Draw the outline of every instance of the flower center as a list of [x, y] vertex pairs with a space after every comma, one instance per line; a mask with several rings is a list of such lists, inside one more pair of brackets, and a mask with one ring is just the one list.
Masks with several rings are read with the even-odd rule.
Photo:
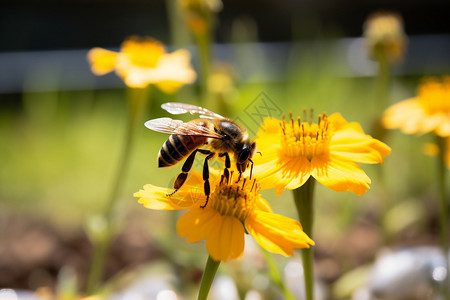
[[233, 173], [232, 171], [228, 181], [222, 176], [220, 184], [215, 189], [211, 195], [210, 200], [212, 207], [222, 215], [233, 216], [240, 220], [243, 223], [248, 216], [253, 212], [260, 188], [255, 179], [249, 181], [247, 178], [241, 179], [236, 183], [233, 179]]
[[419, 86], [418, 97], [419, 101], [428, 114], [432, 114], [441, 113], [450, 114], [450, 77], [445, 77], [442, 81], [442, 83], [435, 79], [430, 79]]
[[150, 38], [131, 37], [123, 43], [122, 48], [122, 52], [126, 54], [132, 65], [137, 66], [144, 68], [155, 68], [157, 65], [161, 57], [165, 52], [164, 46], [159, 42]]
[[[290, 122], [286, 122], [283, 115], [283, 120], [280, 124], [284, 137], [281, 142], [281, 146], [282, 155], [289, 158], [294, 158], [302, 156], [311, 161], [313, 157], [326, 153], [328, 153], [331, 139], [334, 133], [326, 114], [319, 115], [317, 123], [307, 122], [301, 122], [301, 118], [299, 116], [295, 122], [292, 117], [292, 113], [290, 113]], [[305, 118], [306, 120], [306, 112], [304, 112]]]

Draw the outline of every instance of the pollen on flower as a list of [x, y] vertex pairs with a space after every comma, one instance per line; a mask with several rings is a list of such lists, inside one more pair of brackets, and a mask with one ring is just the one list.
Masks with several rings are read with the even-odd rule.
[[450, 114], [450, 77], [444, 77], [441, 83], [438, 79], [434, 78], [430, 78], [420, 85], [418, 92], [418, 99], [420, 103], [426, 112], [430, 115], [436, 113], [443, 113]]
[[249, 180], [246, 178], [240, 179], [234, 183], [232, 171], [228, 179], [223, 174], [219, 184], [215, 189], [210, 198], [210, 205], [218, 212], [222, 215], [230, 216], [234, 216], [242, 222], [254, 211], [260, 187], [256, 182], [256, 180]]
[[[317, 123], [309, 122], [302, 122], [299, 116], [295, 122], [290, 112], [290, 119], [287, 123], [284, 116], [280, 124], [284, 136], [281, 149], [283, 155], [287, 157], [294, 158], [302, 156], [310, 160], [314, 157], [328, 152], [331, 139], [334, 133], [331, 126], [326, 113], [319, 115]], [[306, 120], [306, 112], [304, 117]]]

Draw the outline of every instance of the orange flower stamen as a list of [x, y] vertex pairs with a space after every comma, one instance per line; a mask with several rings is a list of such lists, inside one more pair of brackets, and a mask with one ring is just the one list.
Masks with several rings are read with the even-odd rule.
[[227, 181], [223, 175], [222, 176], [221, 181], [212, 194], [210, 199], [212, 207], [223, 216], [234, 216], [242, 222], [244, 223], [246, 219], [254, 210], [260, 188], [255, 179], [251, 181], [245, 178], [236, 182], [233, 181], [233, 171], [230, 177]]
[[284, 138], [281, 149], [283, 156], [294, 158], [302, 156], [311, 161], [313, 157], [329, 152], [330, 141], [334, 133], [328, 120], [328, 116], [324, 113], [318, 117], [318, 123], [306, 122], [301, 122], [300, 116], [295, 123], [291, 112], [290, 114], [290, 122], [288, 123], [283, 119], [280, 123], [283, 132]]

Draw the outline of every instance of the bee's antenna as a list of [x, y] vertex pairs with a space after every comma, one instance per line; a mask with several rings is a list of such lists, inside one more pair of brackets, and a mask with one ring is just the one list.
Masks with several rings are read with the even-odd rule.
[[256, 153], [260, 154], [262, 157], [262, 153], [260, 151], [256, 151]]

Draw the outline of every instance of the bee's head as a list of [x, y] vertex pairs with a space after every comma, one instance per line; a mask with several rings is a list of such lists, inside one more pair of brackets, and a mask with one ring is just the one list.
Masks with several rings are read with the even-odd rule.
[[237, 169], [240, 173], [243, 173], [246, 169], [248, 166], [250, 160], [251, 163], [251, 159], [254, 155], [256, 151], [256, 143], [252, 141], [247, 141], [238, 146], [235, 153], [235, 157]]

